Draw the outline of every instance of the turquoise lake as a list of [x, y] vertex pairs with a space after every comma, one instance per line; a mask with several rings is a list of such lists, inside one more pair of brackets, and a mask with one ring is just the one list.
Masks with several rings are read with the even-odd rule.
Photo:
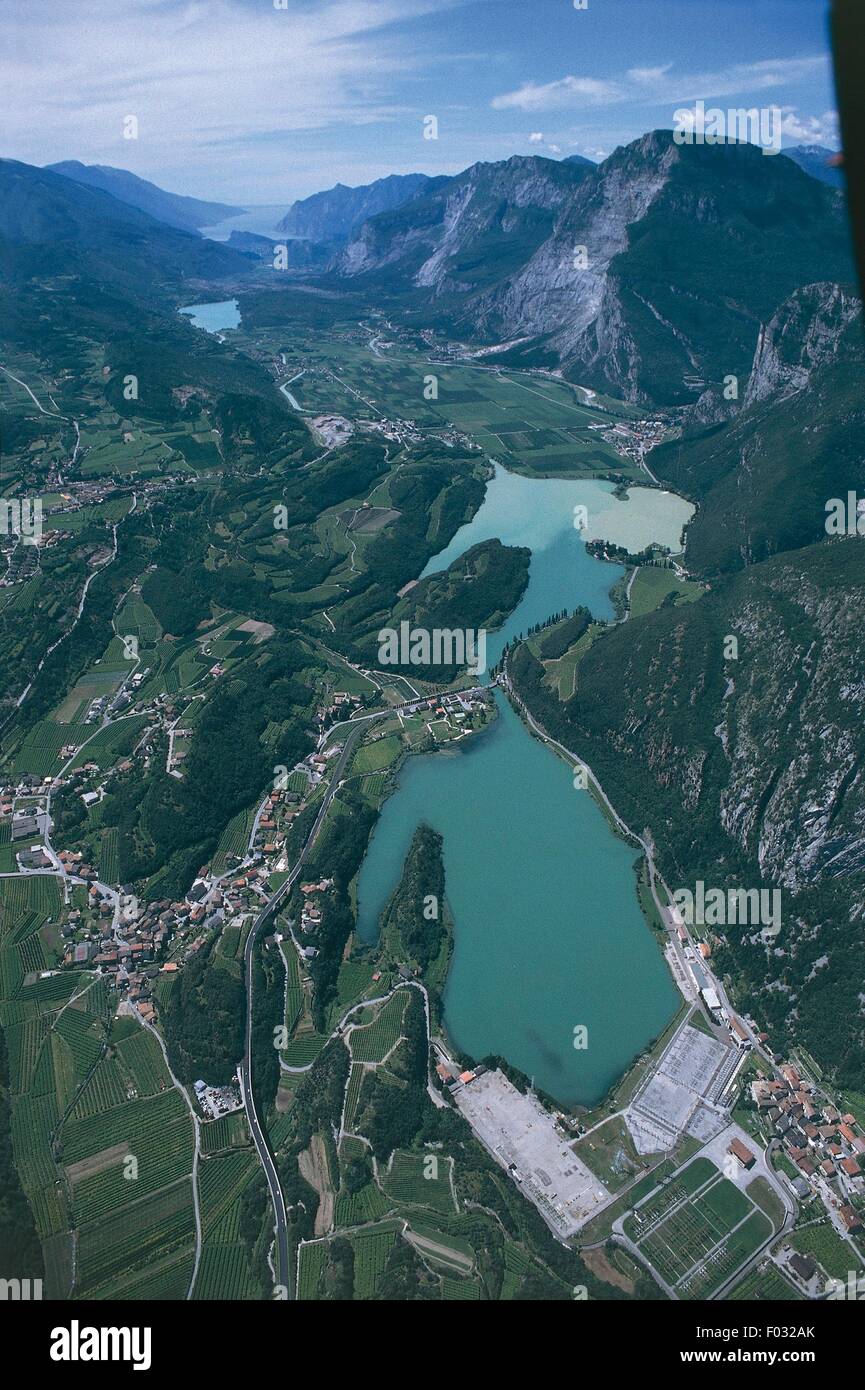
[[[445, 994], [445, 1024], [456, 1044], [478, 1059], [490, 1053], [503, 1055], [564, 1104], [594, 1104], [671, 1018], [680, 999], [636, 901], [633, 848], [616, 838], [588, 792], [573, 789], [570, 768], [527, 732], [500, 692], [495, 692], [499, 716], [490, 730], [458, 750], [405, 760], [397, 789], [384, 806], [358, 880], [359, 936], [375, 940], [380, 914], [397, 883], [415, 827], [425, 820], [443, 835], [447, 897], [455, 918], [455, 946]], [[501, 630], [487, 637], [487, 663], [494, 666], [506, 641], [558, 611], [583, 604], [602, 620], [615, 615], [608, 591], [624, 571], [587, 555], [584, 541], [601, 537], [636, 551], [654, 540], [679, 550], [682, 528], [694, 510], [682, 497], [656, 489], [633, 487], [622, 501], [607, 480], [528, 479], [496, 465], [479, 512], [427, 566], [424, 575], [440, 571], [477, 542], [496, 537], [507, 544], [528, 546], [532, 553], [528, 588]], [[237, 300], [182, 308], [194, 325], [214, 334], [240, 325]], [[588, 1048], [574, 1050], [574, 1028], [588, 1028]], [[574, 507], [583, 508], [581, 530], [574, 526]]]
[[[368, 941], [376, 938], [380, 913], [397, 883], [415, 827], [424, 820], [443, 836], [447, 897], [455, 919], [455, 946], [444, 999], [446, 1026], [456, 1045], [478, 1059], [490, 1053], [503, 1055], [564, 1104], [594, 1104], [671, 1018], [680, 999], [637, 903], [634, 871], [636, 851], [615, 836], [588, 792], [574, 789], [569, 767], [526, 731], [503, 695], [496, 693], [499, 717], [490, 730], [457, 751], [408, 758], [400, 771], [398, 788], [384, 806], [358, 880], [359, 934]], [[621, 502], [607, 481], [530, 480], [497, 467], [482, 508], [424, 572], [438, 572], [471, 545], [492, 536], [533, 549], [529, 587], [502, 631], [488, 638], [488, 662], [494, 664], [507, 637], [563, 608], [584, 604], [598, 617], [612, 617], [609, 589], [623, 571], [586, 555], [584, 538], [600, 535], [637, 550], [654, 539], [675, 548], [692, 507], [676, 495], [637, 487]], [[582, 534], [573, 525], [573, 506], [585, 506], [588, 519]], [[573, 1032], [580, 1024], [588, 1028], [588, 1047], [576, 1051]]]
[[241, 318], [237, 299], [192, 305], [180, 308], [178, 312], [190, 318], [193, 325], [211, 333], [215, 333], [239, 327]]

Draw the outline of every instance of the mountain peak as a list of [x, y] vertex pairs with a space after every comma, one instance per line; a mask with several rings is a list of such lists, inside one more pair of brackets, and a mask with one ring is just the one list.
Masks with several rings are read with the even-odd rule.
[[398, 207], [445, 181], [416, 173], [404, 175], [391, 174], [370, 184], [351, 187], [338, 182], [333, 187], [295, 202], [278, 225], [278, 230], [293, 236], [319, 241], [345, 240], [368, 218]]

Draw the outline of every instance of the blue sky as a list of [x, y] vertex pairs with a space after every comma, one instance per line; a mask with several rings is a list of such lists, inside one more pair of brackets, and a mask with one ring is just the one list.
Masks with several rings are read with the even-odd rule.
[[[3, 155], [41, 164], [65, 158], [122, 166], [175, 191], [245, 204], [285, 203], [337, 182], [359, 184], [392, 172], [454, 173], [476, 161], [501, 159], [517, 153], [605, 155], [650, 128], [673, 126], [673, 111], [700, 98], [722, 108], [775, 105], [784, 115], [785, 143], [837, 143], [824, 0], [590, 0], [583, 11], [570, 0], [283, 0], [231, 0], [64, 0], [60, 6], [7, 1], [0, 9], [0, 89], [4, 90]], [[437, 116], [438, 140], [423, 139], [423, 117]], [[138, 118], [138, 139], [123, 138], [124, 117]]]

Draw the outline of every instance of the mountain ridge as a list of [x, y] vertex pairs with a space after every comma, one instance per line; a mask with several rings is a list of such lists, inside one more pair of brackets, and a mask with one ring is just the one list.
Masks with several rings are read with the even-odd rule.
[[568, 378], [641, 404], [691, 405], [706, 386], [730, 373], [747, 374], [756, 329], [796, 287], [813, 279], [813, 264], [821, 264], [826, 279], [852, 279], [852, 262], [842, 194], [804, 173], [793, 161], [768, 159], [750, 145], [678, 146], [669, 131], [654, 131], [619, 149], [595, 168], [521, 155], [496, 164], [476, 164], [434, 192], [365, 222], [333, 264], [334, 275], [418, 298], [440, 316], [446, 331], [491, 343], [529, 339], [510, 364], [559, 366]]
[[106, 165], [86, 165], [76, 160], [67, 160], [43, 166], [49, 171], [71, 179], [86, 186], [99, 189], [173, 227], [192, 232], [243, 212], [245, 208], [172, 193], [126, 170]]
[[46, 272], [35, 249], [49, 247], [64, 256], [56, 271], [102, 276], [107, 284], [122, 284], [143, 297], [154, 279], [182, 279], [245, 273], [250, 268], [248, 259], [220, 244], [166, 224], [100, 190], [20, 161], [0, 160], [0, 251], [7, 276], [29, 278]]
[[350, 187], [341, 183], [293, 203], [278, 225], [278, 230], [290, 235], [323, 242], [345, 240], [368, 218], [396, 208], [424, 193], [430, 192], [448, 181], [448, 176], [432, 176], [418, 174], [388, 175], [369, 184]]

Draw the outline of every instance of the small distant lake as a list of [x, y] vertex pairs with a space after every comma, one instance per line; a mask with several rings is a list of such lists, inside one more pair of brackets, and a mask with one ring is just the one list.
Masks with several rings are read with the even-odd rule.
[[237, 299], [186, 306], [178, 310], [183, 315], [189, 317], [194, 326], [215, 334], [227, 329], [235, 329], [240, 326], [241, 318]]

